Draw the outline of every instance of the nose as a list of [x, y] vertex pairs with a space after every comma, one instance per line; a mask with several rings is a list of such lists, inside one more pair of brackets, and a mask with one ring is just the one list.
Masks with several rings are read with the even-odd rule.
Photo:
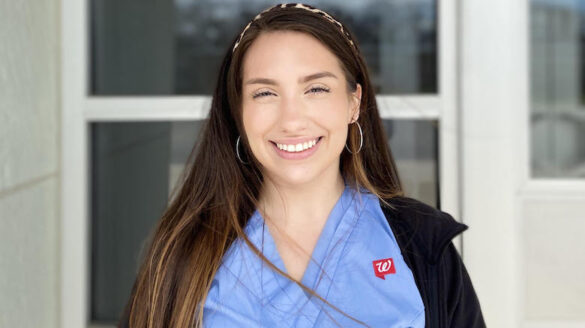
[[292, 96], [283, 96], [281, 101], [279, 105], [279, 113], [280, 111], [279, 119], [279, 123], [283, 132], [293, 133], [297, 132], [302, 131], [307, 127], [307, 114], [306, 107], [302, 100], [298, 97]]

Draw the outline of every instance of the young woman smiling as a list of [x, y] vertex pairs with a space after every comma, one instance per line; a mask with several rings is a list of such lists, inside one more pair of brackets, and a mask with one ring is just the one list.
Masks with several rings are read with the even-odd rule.
[[157, 226], [120, 325], [138, 327], [448, 327], [484, 327], [480, 306], [468, 275], [451, 239], [467, 228], [447, 214], [403, 195], [395, 165], [387, 144], [365, 62], [356, 41], [346, 27], [329, 14], [307, 4], [275, 5], [260, 13], [241, 31], [224, 57], [207, 122], [199, 143], [194, 149], [179, 189]]

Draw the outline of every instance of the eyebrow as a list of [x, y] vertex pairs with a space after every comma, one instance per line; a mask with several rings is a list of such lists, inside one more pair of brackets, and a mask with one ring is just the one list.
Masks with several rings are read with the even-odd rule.
[[[313, 80], [325, 77], [329, 77], [337, 79], [336, 75], [332, 73], [327, 71], [326, 71], [316, 73], [303, 77], [299, 78], [298, 82], [300, 83], [304, 83]], [[278, 83], [274, 80], [266, 78], [253, 78], [244, 83], [247, 85], [250, 84], [262, 84], [277, 85]]]

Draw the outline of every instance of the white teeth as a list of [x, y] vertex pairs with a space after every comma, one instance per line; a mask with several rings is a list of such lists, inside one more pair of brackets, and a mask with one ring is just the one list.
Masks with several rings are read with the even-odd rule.
[[312, 147], [317, 143], [317, 139], [315, 139], [315, 140], [294, 145], [277, 144], [277, 147], [282, 150], [284, 150], [290, 152], [298, 152], [303, 151]]

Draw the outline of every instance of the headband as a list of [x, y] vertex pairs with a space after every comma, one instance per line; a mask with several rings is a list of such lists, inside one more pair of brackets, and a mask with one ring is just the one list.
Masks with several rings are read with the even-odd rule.
[[276, 8], [298, 8], [310, 11], [310, 12], [318, 14], [337, 26], [342, 34], [346, 39], [351, 46], [355, 48], [354, 44], [350, 37], [349, 33], [345, 30], [343, 28], [342, 24], [336, 20], [329, 14], [321, 10], [311, 6], [303, 4], [297, 3], [290, 3], [286, 4], [279, 4], [264, 10], [261, 13], [257, 14], [253, 20], [249, 22], [239, 36], [232, 50], [232, 54], [235, 51], [247, 29], [250, 27], [253, 22], [260, 18], [265, 13]]

